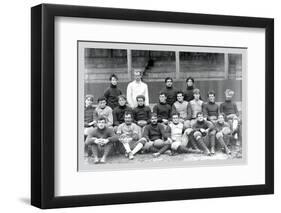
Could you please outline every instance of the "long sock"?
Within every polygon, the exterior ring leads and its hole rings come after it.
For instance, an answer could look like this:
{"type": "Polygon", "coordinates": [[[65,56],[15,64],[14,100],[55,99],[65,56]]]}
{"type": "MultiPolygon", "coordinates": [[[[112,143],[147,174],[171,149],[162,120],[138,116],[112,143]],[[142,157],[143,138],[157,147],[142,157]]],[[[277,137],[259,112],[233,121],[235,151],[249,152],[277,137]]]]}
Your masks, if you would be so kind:
{"type": "Polygon", "coordinates": [[[132,151],[133,155],[134,155],[142,149],[143,145],[142,143],[138,143],[134,149],[132,151]]]}
{"type": "Polygon", "coordinates": [[[194,149],[198,149],[198,147],[194,138],[192,136],[190,140],[192,148],[194,149]]]}
{"type": "Polygon", "coordinates": [[[150,152],[154,153],[159,152],[159,149],[153,146],[151,146],[149,150],[150,152]]]}
{"type": "Polygon", "coordinates": [[[214,135],[210,135],[209,137],[210,141],[210,145],[211,149],[214,149],[215,145],[215,136],[214,135]]]}
{"type": "Polygon", "coordinates": [[[209,153],[209,150],[204,142],[202,138],[199,138],[197,141],[199,145],[203,150],[204,152],[209,153]]]}
{"type": "Polygon", "coordinates": [[[131,152],[130,146],[129,143],[123,143],[123,145],[127,153],[131,152]]]}
{"type": "Polygon", "coordinates": [[[226,148],[226,145],[223,139],[223,137],[219,137],[218,140],[219,143],[222,148],[226,148]]]}
{"type": "Polygon", "coordinates": [[[172,146],[169,144],[167,144],[163,146],[158,152],[158,153],[162,154],[170,148],[172,146]]]}
{"type": "Polygon", "coordinates": [[[96,144],[92,144],[91,146],[92,150],[92,154],[94,157],[98,157],[98,145],[96,144]]]}
{"type": "Polygon", "coordinates": [[[178,151],[180,153],[188,153],[188,151],[189,151],[187,147],[180,145],[176,151],[178,151]]]}
{"type": "Polygon", "coordinates": [[[106,158],[110,152],[113,146],[111,143],[109,143],[104,146],[104,151],[103,158],[106,158]]]}

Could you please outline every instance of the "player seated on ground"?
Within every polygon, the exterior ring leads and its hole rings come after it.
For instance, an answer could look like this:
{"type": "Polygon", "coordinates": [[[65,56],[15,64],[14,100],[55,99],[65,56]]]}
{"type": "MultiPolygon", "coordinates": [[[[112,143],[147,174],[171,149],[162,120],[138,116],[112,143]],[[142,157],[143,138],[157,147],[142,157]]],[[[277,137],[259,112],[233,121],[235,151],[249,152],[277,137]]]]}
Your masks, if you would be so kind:
{"type": "Polygon", "coordinates": [[[124,123],[124,116],[126,112],[132,113],[132,108],[127,105],[127,101],[125,96],[123,95],[119,95],[118,98],[118,106],[114,108],[113,113],[113,126],[116,127],[115,130],[120,124],[124,123]]]}
{"type": "Polygon", "coordinates": [[[188,106],[188,102],[184,100],[183,92],[179,91],[177,93],[177,101],[173,104],[172,109],[172,114],[179,114],[179,118],[180,122],[184,124],[185,128],[189,127],[190,125],[191,112],[189,107],[188,106]]]}
{"type": "Polygon", "coordinates": [[[185,130],[184,126],[179,120],[179,115],[177,114],[173,114],[172,117],[172,122],[169,123],[169,129],[170,133],[171,145],[172,154],[176,153],[174,152],[185,153],[202,153],[202,151],[200,150],[196,150],[188,149],[187,146],[188,142],[188,138],[186,134],[183,134],[185,130]]]}
{"type": "MultiPolygon", "coordinates": [[[[158,157],[169,149],[170,149],[171,143],[171,142],[172,141],[168,140],[169,136],[163,125],[157,122],[157,118],[158,118],[157,114],[153,113],[152,112],[151,120],[150,124],[146,125],[143,132],[142,137],[139,142],[141,142],[144,146],[144,151],[149,152],[153,152],[153,157],[158,157]]],[[[171,153],[171,152],[172,151],[168,152],[171,153]]]]}
{"type": "Polygon", "coordinates": [[[226,122],[225,121],[224,116],[226,116],[222,113],[221,112],[218,116],[218,120],[214,122],[216,133],[216,138],[218,143],[223,151],[227,154],[231,154],[231,152],[228,148],[227,145],[229,140],[229,136],[231,133],[230,127],[228,123],[226,122]]]}
{"type": "Polygon", "coordinates": [[[106,89],[104,93],[104,97],[106,98],[107,104],[112,110],[116,107],[118,106],[118,96],[122,94],[122,92],[118,87],[118,77],[114,74],[112,74],[109,79],[110,83],[110,86],[106,89]]]}
{"type": "Polygon", "coordinates": [[[167,98],[165,93],[164,92],[160,92],[159,99],[159,103],[154,106],[153,109],[153,113],[154,113],[158,115],[158,122],[163,124],[168,125],[169,119],[170,121],[171,113],[171,107],[166,101],[167,98]]]}
{"type": "Polygon", "coordinates": [[[190,108],[191,114],[191,118],[190,125],[192,126],[196,121],[196,117],[198,112],[202,112],[203,110],[203,102],[204,101],[200,100],[200,90],[198,89],[194,89],[193,91],[193,95],[194,99],[190,101],[188,107],[190,108]]]}
{"type": "Polygon", "coordinates": [[[166,79],[165,77],[165,83],[166,87],[161,90],[161,94],[162,92],[166,94],[167,100],[166,99],[167,104],[169,104],[172,108],[172,106],[176,100],[177,93],[178,89],[173,86],[173,79],[171,77],[167,77],[166,79]]]}
{"type": "Polygon", "coordinates": [[[111,107],[107,106],[106,103],[107,105],[106,99],[105,97],[101,97],[99,98],[98,99],[98,105],[96,109],[96,113],[97,117],[101,117],[101,116],[106,118],[107,122],[107,126],[112,126],[113,124],[113,118],[112,111],[111,107]]]}
{"type": "Polygon", "coordinates": [[[94,100],[94,96],[92,95],[86,95],[85,99],[84,114],[84,134],[85,140],[87,136],[89,131],[95,126],[96,126],[96,114],[95,109],[97,109],[93,106],[94,100]]]}
{"type": "Polygon", "coordinates": [[[215,153],[214,149],[215,143],[215,132],[213,124],[210,122],[205,120],[202,112],[198,112],[196,121],[192,126],[192,127],[187,129],[184,134],[187,134],[193,146],[197,151],[198,147],[203,150],[206,155],[210,155],[215,153]],[[210,145],[211,153],[208,147],[210,145]]]}
{"type": "Polygon", "coordinates": [[[232,102],[232,98],[234,94],[234,91],[227,89],[225,92],[225,102],[221,103],[220,108],[220,113],[224,113],[226,117],[227,123],[228,121],[230,125],[232,130],[232,134],[236,140],[238,139],[238,135],[239,131],[238,132],[239,124],[239,114],[236,103],[232,102]]]}
{"type": "Polygon", "coordinates": [[[121,153],[125,153],[125,156],[129,158],[130,160],[134,159],[134,155],[142,149],[143,145],[143,144],[138,141],[141,137],[141,128],[136,124],[132,122],[132,113],[128,112],[126,112],[124,117],[125,121],[125,122],[119,125],[117,129],[117,133],[119,140],[119,142],[123,145],[119,148],[121,149],[120,151],[121,153]]]}
{"type": "Polygon", "coordinates": [[[215,122],[218,118],[219,111],[219,107],[218,104],[215,103],[215,92],[213,91],[209,91],[208,94],[208,102],[206,102],[203,106],[203,111],[204,117],[208,120],[212,122],[215,122]]]}
{"type": "Polygon", "coordinates": [[[136,106],[133,110],[133,116],[134,122],[142,128],[150,122],[151,112],[151,110],[149,106],[145,106],[145,96],[141,95],[140,95],[136,97],[137,103],[137,108],[136,106]]]}
{"type": "Polygon", "coordinates": [[[94,163],[106,163],[106,159],[111,150],[113,146],[113,143],[117,141],[118,137],[114,134],[114,132],[112,128],[107,127],[107,123],[106,125],[107,119],[104,117],[99,117],[97,121],[97,128],[93,128],[89,133],[86,140],[85,145],[92,149],[92,155],[94,159],[94,163]],[[102,153],[100,152],[103,152],[101,159],[99,158],[102,153]]]}

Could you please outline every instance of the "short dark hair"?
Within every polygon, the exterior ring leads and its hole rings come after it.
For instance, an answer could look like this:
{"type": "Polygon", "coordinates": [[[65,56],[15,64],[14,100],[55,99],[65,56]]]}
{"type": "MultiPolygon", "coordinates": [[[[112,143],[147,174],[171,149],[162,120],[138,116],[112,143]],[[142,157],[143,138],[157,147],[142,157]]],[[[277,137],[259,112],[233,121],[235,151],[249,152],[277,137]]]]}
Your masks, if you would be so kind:
{"type": "Polygon", "coordinates": [[[201,115],[203,116],[203,112],[197,112],[196,116],[197,118],[200,114],[201,115]]]}
{"type": "Polygon", "coordinates": [[[167,93],[163,91],[162,91],[159,93],[159,97],[161,95],[165,95],[165,97],[167,97],[167,93]]]}
{"type": "Polygon", "coordinates": [[[133,116],[132,112],[129,111],[125,111],[124,117],[130,115],[131,117],[132,119],[133,117],[133,116]]]}
{"type": "Polygon", "coordinates": [[[180,94],[184,95],[184,92],[182,91],[177,91],[176,96],[179,94],[180,94]]]}
{"type": "Polygon", "coordinates": [[[105,100],[106,102],[106,98],[104,96],[100,96],[102,97],[99,97],[97,101],[100,102],[100,101],[104,101],[105,100]]]}
{"type": "Polygon", "coordinates": [[[208,92],[207,96],[208,98],[210,94],[211,96],[211,94],[215,96],[216,96],[215,91],[211,90],[209,91],[208,92]]]}
{"type": "Polygon", "coordinates": [[[143,99],[144,102],[145,100],[145,96],[143,95],[138,95],[136,98],[136,100],[141,99],[139,98],[143,99]]]}
{"type": "Polygon", "coordinates": [[[109,81],[113,80],[111,79],[114,78],[117,80],[118,80],[118,78],[115,74],[111,74],[109,78],[109,81]]]}
{"type": "Polygon", "coordinates": [[[121,98],[124,99],[126,102],[127,100],[127,99],[125,95],[119,95],[118,98],[118,102],[121,98]]]}
{"type": "Polygon", "coordinates": [[[151,116],[151,118],[154,117],[158,118],[158,115],[156,113],[152,113],[151,116]]]}
{"type": "Polygon", "coordinates": [[[107,119],[103,116],[99,116],[97,120],[98,121],[105,120],[103,121],[107,122],[107,119]]]}
{"type": "Polygon", "coordinates": [[[166,77],[165,79],[165,83],[169,80],[171,80],[173,83],[173,78],[171,77],[166,77]]]}
{"type": "Polygon", "coordinates": [[[189,76],[186,80],[187,83],[190,79],[194,84],[194,82],[196,80],[193,80],[195,79],[189,76]]]}

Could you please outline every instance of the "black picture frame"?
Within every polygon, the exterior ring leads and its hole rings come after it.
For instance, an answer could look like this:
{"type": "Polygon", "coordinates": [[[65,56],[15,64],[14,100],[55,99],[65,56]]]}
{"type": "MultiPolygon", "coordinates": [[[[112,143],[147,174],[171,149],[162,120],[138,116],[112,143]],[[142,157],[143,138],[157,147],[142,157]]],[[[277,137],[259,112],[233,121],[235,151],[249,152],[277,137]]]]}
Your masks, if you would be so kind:
{"type": "Polygon", "coordinates": [[[37,207],[45,209],[50,208],[71,207],[97,205],[164,201],[175,200],[237,196],[268,194],[274,193],[274,19],[266,18],[214,15],[187,13],[156,11],[121,9],[94,7],[42,4],[31,8],[31,204],[37,207]],[[266,37],[265,60],[265,104],[265,122],[265,184],[259,185],[253,185],[224,187],[155,191],[121,193],[69,196],[56,197],[54,194],[55,184],[54,157],[54,143],[55,139],[54,135],[55,109],[55,85],[54,52],[55,48],[54,39],[54,21],[57,16],[69,17],[92,18],[154,22],[191,24],[225,26],[231,26],[257,28],[264,28],[266,37]]]}

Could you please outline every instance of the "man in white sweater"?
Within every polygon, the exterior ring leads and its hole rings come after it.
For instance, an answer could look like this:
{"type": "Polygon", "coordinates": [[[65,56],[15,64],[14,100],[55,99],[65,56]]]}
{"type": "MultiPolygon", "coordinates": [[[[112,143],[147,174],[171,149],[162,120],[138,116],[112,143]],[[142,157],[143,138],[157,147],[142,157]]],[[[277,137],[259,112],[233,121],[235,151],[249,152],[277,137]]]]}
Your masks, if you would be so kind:
{"type": "Polygon", "coordinates": [[[142,82],[141,78],[142,76],[142,70],[138,69],[135,69],[134,72],[134,76],[135,80],[129,83],[127,87],[127,100],[129,105],[133,108],[137,107],[137,102],[136,97],[140,95],[146,96],[145,97],[145,105],[148,106],[149,106],[149,102],[148,87],[146,83],[142,82]]]}

